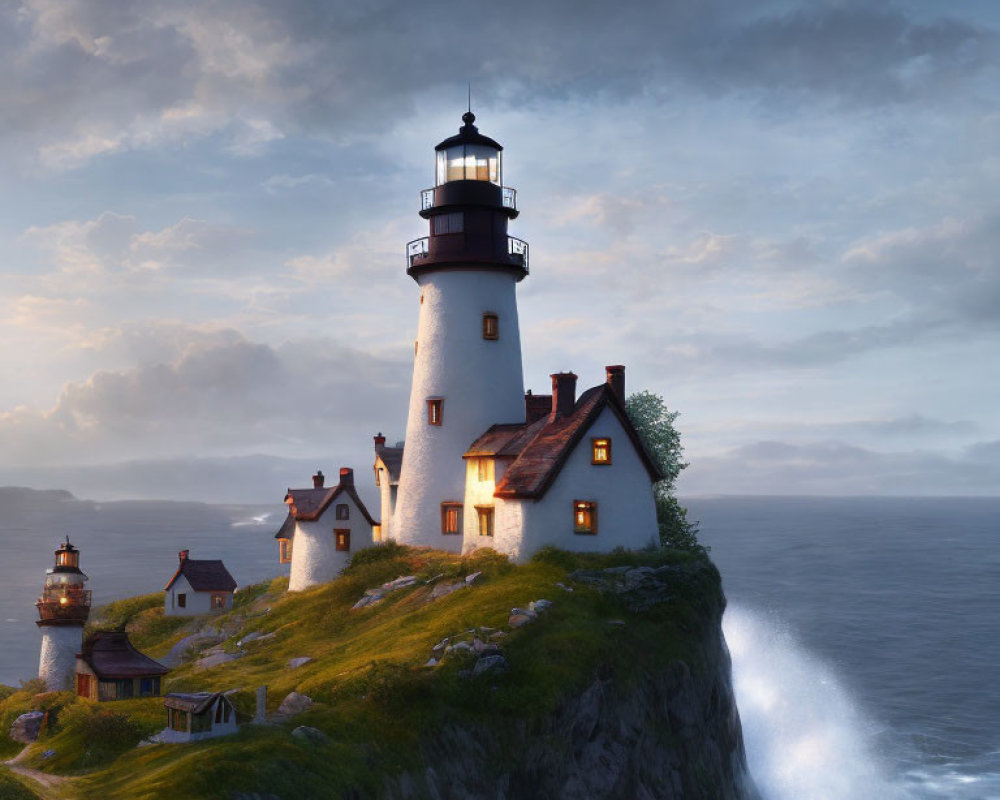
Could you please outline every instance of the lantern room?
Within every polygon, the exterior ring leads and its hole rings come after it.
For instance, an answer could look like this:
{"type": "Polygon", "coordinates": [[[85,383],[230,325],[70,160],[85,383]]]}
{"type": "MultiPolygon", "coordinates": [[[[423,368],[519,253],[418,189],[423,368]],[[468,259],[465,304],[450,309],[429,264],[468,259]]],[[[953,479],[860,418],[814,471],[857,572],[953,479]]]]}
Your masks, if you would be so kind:
{"type": "Polygon", "coordinates": [[[502,185],[501,157],[502,147],[495,141],[479,133],[474,125],[475,115],[470,111],[462,116],[464,124],[457,135],[450,137],[436,146],[436,187],[451,181],[470,180],[490,182],[496,185],[502,185]]]}
{"type": "Polygon", "coordinates": [[[42,594],[36,604],[39,615],[38,625],[67,624],[76,624],[81,625],[88,619],[91,603],[91,592],[83,587],[88,578],[79,568],[79,550],[70,543],[67,537],[64,543],[54,552],[55,558],[54,566],[48,569],[42,594]]]}

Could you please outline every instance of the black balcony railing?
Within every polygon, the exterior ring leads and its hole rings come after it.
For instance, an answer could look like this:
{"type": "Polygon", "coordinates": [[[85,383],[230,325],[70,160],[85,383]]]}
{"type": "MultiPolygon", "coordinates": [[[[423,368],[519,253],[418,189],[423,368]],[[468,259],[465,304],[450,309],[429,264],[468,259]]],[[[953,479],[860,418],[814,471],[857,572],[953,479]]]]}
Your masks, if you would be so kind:
{"type": "MultiPolygon", "coordinates": [[[[509,187],[501,187],[501,198],[502,206],[516,211],[516,189],[509,187]]],[[[431,188],[420,191],[421,205],[421,211],[432,208],[435,204],[435,188],[431,188]]]]}
{"type": "Polygon", "coordinates": [[[519,257],[525,272],[528,272],[529,262],[529,248],[528,243],[515,237],[508,236],[508,254],[515,257],[519,257]]]}
{"type": "Polygon", "coordinates": [[[415,263],[427,256],[429,251],[429,237],[424,237],[408,242],[406,246],[406,252],[407,268],[413,267],[415,263]]]}
{"type": "Polygon", "coordinates": [[[44,621],[57,622],[65,622],[86,621],[90,611],[92,594],[90,590],[83,590],[72,587],[46,587],[36,604],[40,619],[44,621]]]}

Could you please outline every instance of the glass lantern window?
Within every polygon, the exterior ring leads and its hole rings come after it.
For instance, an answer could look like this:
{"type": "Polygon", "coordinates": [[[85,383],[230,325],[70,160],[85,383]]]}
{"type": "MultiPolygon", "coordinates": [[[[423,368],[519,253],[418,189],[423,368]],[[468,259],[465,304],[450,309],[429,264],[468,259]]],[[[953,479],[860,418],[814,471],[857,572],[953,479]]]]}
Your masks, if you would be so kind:
{"type": "Polygon", "coordinates": [[[475,180],[491,182],[498,185],[501,181],[501,153],[490,146],[469,144],[459,144],[437,152],[436,173],[438,185],[445,182],[461,180],[475,180]]]}

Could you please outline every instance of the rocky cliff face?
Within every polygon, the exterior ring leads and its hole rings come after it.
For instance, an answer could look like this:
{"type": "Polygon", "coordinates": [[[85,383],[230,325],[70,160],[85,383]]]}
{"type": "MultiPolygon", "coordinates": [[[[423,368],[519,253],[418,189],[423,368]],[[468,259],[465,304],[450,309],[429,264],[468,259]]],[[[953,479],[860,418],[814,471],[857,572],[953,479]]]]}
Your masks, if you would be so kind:
{"type": "Polygon", "coordinates": [[[571,578],[617,596],[627,610],[641,615],[668,601],[679,584],[699,585],[698,614],[684,625],[691,642],[689,656],[624,676],[600,668],[585,689],[566,700],[555,712],[533,720],[497,720],[495,724],[451,725],[422,743],[422,761],[429,766],[421,773],[407,772],[386,780],[383,795],[388,800],[523,800],[527,798],[653,800],[759,800],[747,770],[739,717],[732,690],[730,658],[720,628],[725,603],[715,569],[707,560],[692,565],[577,571],[571,578]]]}

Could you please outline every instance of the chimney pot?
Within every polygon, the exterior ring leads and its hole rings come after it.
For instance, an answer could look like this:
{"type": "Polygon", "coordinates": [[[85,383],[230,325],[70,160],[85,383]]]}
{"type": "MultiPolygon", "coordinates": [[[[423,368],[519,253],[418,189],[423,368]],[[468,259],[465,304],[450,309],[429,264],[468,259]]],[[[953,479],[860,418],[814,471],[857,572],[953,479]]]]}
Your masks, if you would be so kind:
{"type": "Polygon", "coordinates": [[[188,559],[189,553],[189,549],[186,549],[179,551],[179,562],[182,563],[188,559]]]}
{"type": "Polygon", "coordinates": [[[344,486],[354,486],[354,474],[353,469],[346,467],[342,467],[340,470],[340,484],[344,486]]]}
{"type": "Polygon", "coordinates": [[[385,445],[386,439],[384,435],[379,431],[374,437],[374,441],[375,447],[380,447],[385,445]]]}
{"type": "Polygon", "coordinates": [[[318,470],[316,474],[313,477],[313,482],[314,488],[318,489],[324,487],[325,477],[322,470],[318,470]]]}
{"type": "Polygon", "coordinates": [[[625,365],[610,365],[606,367],[606,380],[614,395],[624,407],[625,402],[625,365]]]}
{"type": "Polygon", "coordinates": [[[551,375],[552,383],[552,401],[551,412],[553,417],[564,416],[569,416],[574,409],[576,400],[575,396],[577,375],[571,372],[557,373],[551,375]]]}

